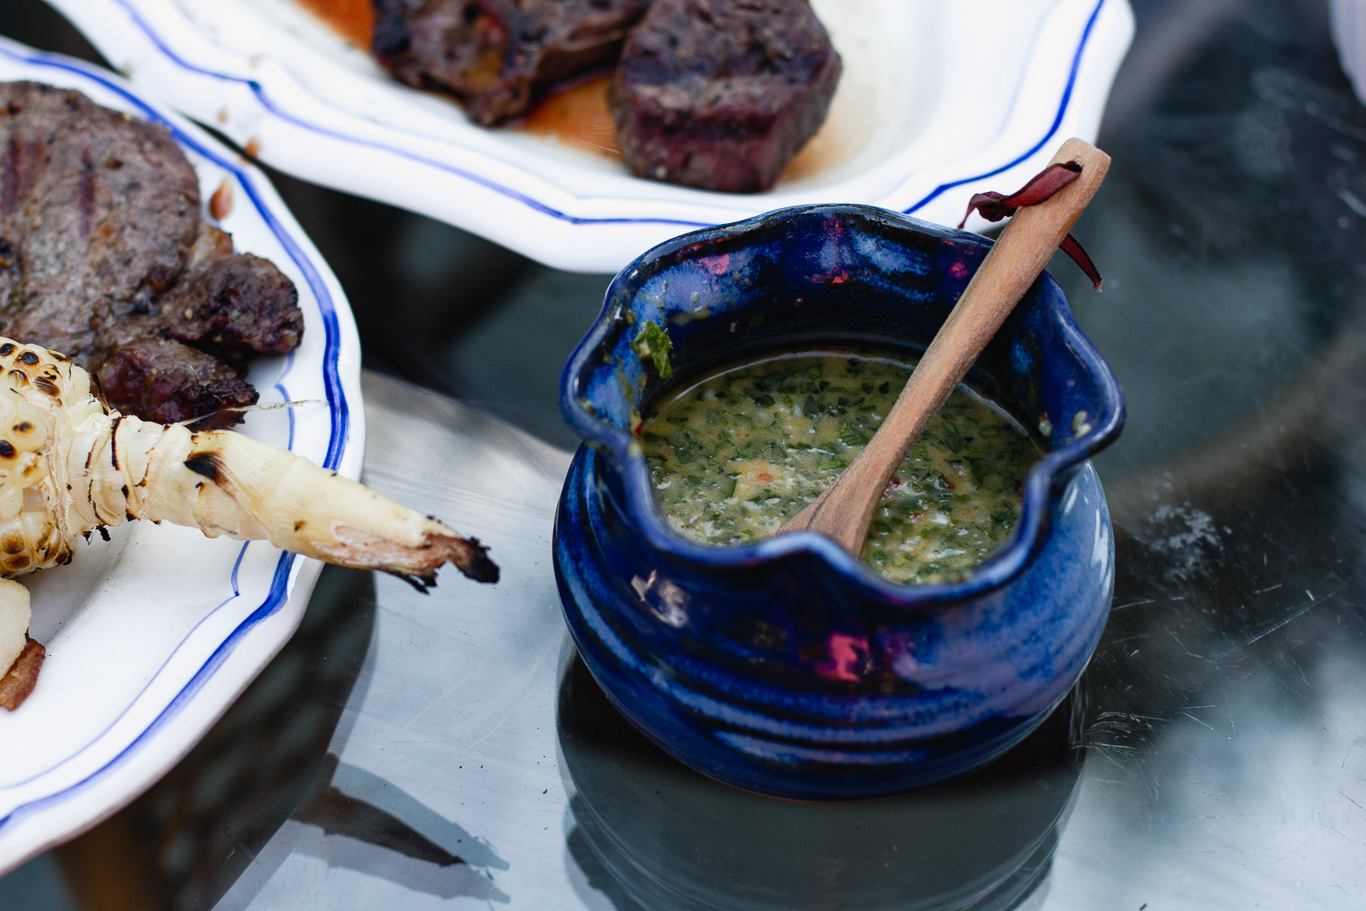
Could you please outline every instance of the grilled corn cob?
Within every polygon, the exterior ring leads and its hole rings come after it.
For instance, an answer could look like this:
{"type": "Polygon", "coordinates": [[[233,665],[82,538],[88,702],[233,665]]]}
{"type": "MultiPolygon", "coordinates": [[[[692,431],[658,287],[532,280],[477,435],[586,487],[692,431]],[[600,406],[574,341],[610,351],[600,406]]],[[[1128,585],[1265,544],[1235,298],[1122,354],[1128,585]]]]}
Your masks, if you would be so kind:
{"type": "Polygon", "coordinates": [[[434,583],[437,569],[448,562],[476,581],[495,582],[499,572],[479,542],[289,452],[232,431],[193,432],[181,425],[160,425],[110,411],[92,390],[90,374],[62,354],[0,338],[0,577],[8,578],[71,561],[78,539],[133,518],[197,527],[210,537],[224,535],[241,540],[265,539],[286,550],[345,566],[388,571],[424,588],[434,583]]]}

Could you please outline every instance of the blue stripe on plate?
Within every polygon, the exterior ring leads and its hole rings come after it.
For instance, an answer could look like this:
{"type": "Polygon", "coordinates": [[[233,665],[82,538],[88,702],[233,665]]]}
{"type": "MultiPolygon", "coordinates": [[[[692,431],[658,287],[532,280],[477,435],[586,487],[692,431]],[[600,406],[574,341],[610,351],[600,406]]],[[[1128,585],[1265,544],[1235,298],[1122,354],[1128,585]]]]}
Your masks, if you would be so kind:
{"type": "MultiPolygon", "coordinates": [[[[627,224],[660,224],[687,228],[710,227],[712,223],[681,219],[629,217],[585,217],[571,214],[470,170],[422,156],[377,141],[362,139],[315,124],[275,103],[257,81],[208,69],[185,59],[175,52],[129,0],[114,0],[161,53],[169,60],[186,71],[248,87],[265,110],[285,122],[318,135],[389,154],[442,171],[502,195],[543,215],[574,225],[627,224]]],[[[914,214],[935,199],[953,188],[997,175],[1019,164],[1036,153],[1057,133],[1072,98],[1080,64],[1102,9],[1110,0],[1097,0],[1073,54],[1069,75],[1052,122],[1046,132],[1026,150],[994,169],[941,184],[919,201],[902,211],[906,214],[914,214]]]]}
{"type": "Polygon", "coordinates": [[[1083,30],[1081,39],[1073,55],[1066,84],[1052,123],[1045,134],[1033,145],[1015,158],[988,172],[942,184],[903,212],[911,215],[945,192],[962,185],[994,176],[1020,164],[1036,153],[1057,134],[1073,94],[1083,54],[1089,42],[1102,8],[1108,0],[1099,0],[1090,15],[1083,30]]]}

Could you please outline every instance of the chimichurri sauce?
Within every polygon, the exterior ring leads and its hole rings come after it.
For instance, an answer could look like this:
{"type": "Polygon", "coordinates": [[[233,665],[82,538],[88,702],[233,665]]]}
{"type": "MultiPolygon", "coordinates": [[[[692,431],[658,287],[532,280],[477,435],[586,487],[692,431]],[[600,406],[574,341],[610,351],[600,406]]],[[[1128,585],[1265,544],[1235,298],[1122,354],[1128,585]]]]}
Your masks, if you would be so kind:
{"type": "MultiPolygon", "coordinates": [[[[661,403],[645,418],[642,439],[660,506],[672,526],[687,537],[719,546],[766,538],[827,488],[867,443],[890,409],[911,371],[911,365],[882,357],[841,353],[816,353],[775,357],[725,370],[661,403]]],[[[959,581],[1006,540],[1018,519],[1022,482],[1040,450],[1017,423],[977,394],[960,385],[914,445],[886,491],[872,523],[862,558],[889,579],[905,583],[959,581]]]]}

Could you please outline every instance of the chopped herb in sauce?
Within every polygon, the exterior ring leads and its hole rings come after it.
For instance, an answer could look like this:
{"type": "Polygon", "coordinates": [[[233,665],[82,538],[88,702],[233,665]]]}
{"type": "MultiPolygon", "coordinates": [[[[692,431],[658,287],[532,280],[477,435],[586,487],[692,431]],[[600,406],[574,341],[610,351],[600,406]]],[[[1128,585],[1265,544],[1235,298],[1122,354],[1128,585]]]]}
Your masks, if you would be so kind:
{"type": "MultiPolygon", "coordinates": [[[[703,543],[722,545],[750,542],[770,535],[830,485],[869,441],[904,385],[912,366],[882,357],[816,353],[778,357],[722,371],[660,404],[646,417],[642,440],[660,505],[673,528],[703,543]]],[[[872,523],[862,558],[888,578],[903,583],[958,581],[1007,540],[1018,519],[1022,483],[1040,450],[1009,416],[976,394],[961,386],[927,427],[892,480],[872,523]]]]}
{"type": "Polygon", "coordinates": [[[641,359],[651,361],[660,377],[666,379],[673,375],[669,356],[672,349],[672,342],[667,333],[653,321],[645,323],[633,341],[633,347],[641,359]]]}

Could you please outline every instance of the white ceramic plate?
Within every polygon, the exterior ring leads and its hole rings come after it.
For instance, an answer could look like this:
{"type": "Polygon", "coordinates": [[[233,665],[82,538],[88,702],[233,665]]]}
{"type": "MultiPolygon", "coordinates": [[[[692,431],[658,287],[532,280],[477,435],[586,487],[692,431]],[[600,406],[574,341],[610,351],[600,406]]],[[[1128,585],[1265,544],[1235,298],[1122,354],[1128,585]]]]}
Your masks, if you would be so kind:
{"type": "MultiPolygon", "coordinates": [[[[0,875],[35,854],[93,825],[136,797],[184,755],[297,628],[320,564],[283,554],[268,545],[207,538],[196,531],[134,522],[80,548],[72,564],[24,578],[33,594],[32,634],[49,649],[38,686],[18,712],[0,712],[0,875]]],[[[0,38],[0,80],[33,80],[78,89],[100,104],[168,125],[198,172],[204,199],[227,180],[235,203],[221,226],[233,234],[237,248],[270,258],[296,283],[305,320],[304,344],[290,356],[258,361],[249,375],[265,402],[294,401],[300,406],[252,413],[243,429],[355,477],[359,474],[363,445],[358,344],[352,318],[338,284],[262,175],[208,136],[111,74],[69,59],[39,53],[0,38]]]]}
{"type": "Polygon", "coordinates": [[[808,203],[868,203],[946,224],[958,222],[973,191],[1014,191],[1043,166],[1067,136],[1094,139],[1115,71],[1133,35],[1132,12],[1124,0],[812,0],[843,58],[845,71],[824,131],[812,141],[816,166],[763,194],[730,195],[670,186],[632,177],[617,163],[523,131],[474,127],[453,102],[394,83],[370,58],[290,0],[52,0],[120,71],[155,89],[183,111],[256,150],[261,160],[305,179],[412,209],[490,238],[549,265],[572,270],[614,272],[651,245],[687,230],[728,222],[780,207],[808,203]]]}

